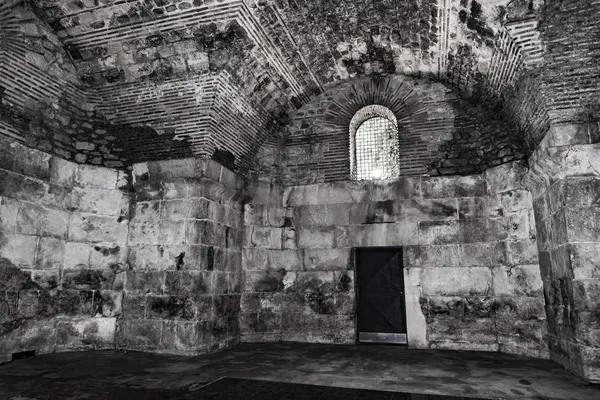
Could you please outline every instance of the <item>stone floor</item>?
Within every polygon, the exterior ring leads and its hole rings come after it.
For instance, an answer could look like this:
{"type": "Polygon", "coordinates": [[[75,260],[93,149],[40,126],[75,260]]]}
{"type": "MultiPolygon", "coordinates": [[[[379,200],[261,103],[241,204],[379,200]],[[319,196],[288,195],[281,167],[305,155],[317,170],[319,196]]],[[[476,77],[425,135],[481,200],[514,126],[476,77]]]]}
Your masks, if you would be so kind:
{"type": "MultiPolygon", "coordinates": [[[[365,390],[422,394],[404,398],[419,400],[442,399],[446,396],[493,399],[525,399],[600,400],[600,387],[586,384],[553,362],[537,360],[496,353],[414,350],[399,347],[375,345],[350,346],[278,343],[274,344],[241,344],[232,349],[209,355],[189,357],[118,351],[65,353],[44,355],[16,361],[0,366],[0,399],[208,399],[259,398],[256,392],[236,397],[228,392],[218,396],[219,379],[224,377],[336,387],[362,389],[363,395],[348,394],[346,398],[402,398],[392,394],[374,394],[365,390]]],[[[274,392],[263,399],[327,398],[308,395],[299,397],[289,396],[282,392],[274,392]]],[[[264,389],[264,385],[253,385],[264,389]]],[[[299,393],[297,388],[291,392],[299,393]]]]}

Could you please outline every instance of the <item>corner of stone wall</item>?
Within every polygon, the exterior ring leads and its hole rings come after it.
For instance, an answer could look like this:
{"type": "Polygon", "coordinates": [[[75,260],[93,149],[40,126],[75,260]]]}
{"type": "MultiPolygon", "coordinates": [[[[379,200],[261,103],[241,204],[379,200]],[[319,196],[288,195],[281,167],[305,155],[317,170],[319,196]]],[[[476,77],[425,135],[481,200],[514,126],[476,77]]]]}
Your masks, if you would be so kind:
{"type": "Polygon", "coordinates": [[[248,200],[243,180],[231,171],[212,160],[200,158],[145,162],[133,165],[133,202],[128,244],[129,269],[125,281],[122,314],[116,336],[116,347],[125,349],[191,355],[211,352],[232,346],[239,342],[239,330],[238,315],[240,306],[243,223],[243,206],[248,200]]]}
{"type": "Polygon", "coordinates": [[[113,348],[117,317],[121,314],[121,293],[127,253],[126,244],[128,224],[128,199],[120,188],[124,178],[123,172],[101,167],[79,165],[2,138],[0,153],[0,275],[0,320],[3,324],[0,351],[6,361],[12,353],[26,352],[45,353],[59,351],[113,348]]]}
{"type": "Polygon", "coordinates": [[[551,358],[590,382],[600,382],[600,343],[597,338],[600,333],[600,325],[594,313],[600,303],[597,294],[600,290],[598,263],[600,255],[600,133],[599,123],[557,124],[552,126],[529,160],[530,168],[523,180],[533,195],[541,273],[544,284],[545,305],[548,322],[548,336],[551,358]]]}

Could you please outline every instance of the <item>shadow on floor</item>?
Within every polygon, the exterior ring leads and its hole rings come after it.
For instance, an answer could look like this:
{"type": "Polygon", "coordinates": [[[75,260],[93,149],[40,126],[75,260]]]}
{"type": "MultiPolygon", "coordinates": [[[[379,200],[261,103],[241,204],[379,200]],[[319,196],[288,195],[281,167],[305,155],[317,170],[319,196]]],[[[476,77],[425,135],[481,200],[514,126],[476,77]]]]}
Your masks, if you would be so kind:
{"type": "Polygon", "coordinates": [[[403,347],[378,345],[362,346],[271,343],[267,344],[243,344],[218,353],[194,357],[188,357],[135,352],[113,351],[58,353],[24,359],[0,366],[0,399],[188,399],[302,399],[367,399],[456,400],[464,397],[469,399],[600,400],[600,387],[587,384],[552,362],[497,353],[421,350],[414,350],[403,347]],[[276,389],[272,387],[287,388],[288,392],[276,389]],[[227,392],[232,387],[240,390],[227,392]]]}

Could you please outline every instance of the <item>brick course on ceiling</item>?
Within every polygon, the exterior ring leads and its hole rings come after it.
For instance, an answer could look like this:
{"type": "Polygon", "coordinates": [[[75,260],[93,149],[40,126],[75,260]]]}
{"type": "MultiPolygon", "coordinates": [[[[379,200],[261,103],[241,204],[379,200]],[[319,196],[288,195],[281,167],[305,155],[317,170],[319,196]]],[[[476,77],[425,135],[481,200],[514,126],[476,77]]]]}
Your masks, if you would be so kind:
{"type": "MultiPolygon", "coordinates": [[[[568,2],[532,0],[427,0],[395,1],[301,0],[87,1],[56,0],[23,2],[0,0],[0,47],[2,102],[20,117],[59,105],[81,125],[94,114],[105,124],[140,126],[125,142],[142,144],[144,135],[151,135],[143,152],[132,157],[137,160],[170,157],[164,149],[180,149],[182,139],[187,150],[173,152],[172,157],[211,154],[216,150],[225,150],[235,157],[235,167],[242,169],[255,149],[275,131],[274,123],[287,124],[301,106],[340,81],[366,76],[399,74],[432,79],[452,86],[464,97],[502,105],[531,144],[538,143],[550,123],[596,116],[598,63],[594,63],[597,51],[594,40],[598,33],[597,17],[600,5],[594,1],[568,2]],[[203,94],[216,90],[209,107],[190,108],[188,92],[190,85],[203,94]],[[173,96],[134,100],[129,94],[145,90],[159,92],[167,85],[173,96]],[[154,138],[167,145],[152,152],[154,138]],[[175,118],[176,111],[189,110],[185,118],[175,118]],[[227,83],[214,85],[215,76],[227,83]],[[584,49],[590,54],[578,58],[584,49]]],[[[16,138],[32,133],[27,121],[7,124],[3,117],[0,132],[16,138]]],[[[97,156],[63,149],[64,157],[76,160],[98,160],[97,156]]],[[[115,148],[128,147],[120,142],[115,148]]]]}

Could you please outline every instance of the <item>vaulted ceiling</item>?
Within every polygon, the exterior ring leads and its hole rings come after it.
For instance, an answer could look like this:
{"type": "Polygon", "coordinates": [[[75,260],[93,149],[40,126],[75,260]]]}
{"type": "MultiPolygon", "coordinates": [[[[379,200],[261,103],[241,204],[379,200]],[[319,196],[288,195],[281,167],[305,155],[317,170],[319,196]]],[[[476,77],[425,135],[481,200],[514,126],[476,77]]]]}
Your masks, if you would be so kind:
{"type": "MultiPolygon", "coordinates": [[[[546,124],[545,104],[556,104],[552,119],[561,120],[566,110],[581,107],[570,100],[574,96],[552,79],[543,80],[543,73],[560,64],[567,79],[570,75],[551,52],[565,43],[557,32],[564,29],[553,13],[557,9],[580,12],[570,27],[586,25],[587,35],[599,32],[590,11],[599,8],[593,0],[563,3],[556,0],[229,0],[39,0],[0,0],[0,61],[0,72],[9,77],[0,79],[9,103],[24,106],[26,102],[48,97],[50,102],[67,97],[84,113],[92,110],[112,123],[150,126],[160,134],[191,141],[195,154],[210,153],[225,122],[215,118],[215,114],[232,113],[249,122],[228,125],[227,131],[243,131],[263,142],[271,133],[275,122],[283,123],[314,96],[343,80],[370,75],[400,74],[437,80],[457,89],[467,99],[515,97],[516,122],[533,126],[546,124]],[[543,30],[556,39],[552,46],[544,43],[543,30]],[[547,87],[562,93],[560,98],[542,93],[547,87]],[[14,72],[25,64],[34,66],[35,71],[14,72]],[[534,79],[522,83],[522,75],[531,75],[534,79]],[[40,89],[39,79],[47,83],[40,89]]],[[[594,75],[593,57],[571,70],[573,76],[580,76],[582,68],[594,75]]],[[[577,98],[591,97],[593,81],[576,86],[577,98]]],[[[230,138],[232,151],[238,155],[251,152],[254,145],[235,144],[230,138]]]]}

